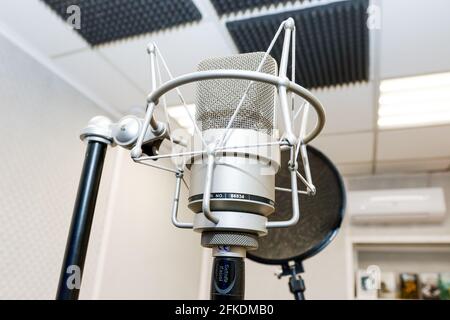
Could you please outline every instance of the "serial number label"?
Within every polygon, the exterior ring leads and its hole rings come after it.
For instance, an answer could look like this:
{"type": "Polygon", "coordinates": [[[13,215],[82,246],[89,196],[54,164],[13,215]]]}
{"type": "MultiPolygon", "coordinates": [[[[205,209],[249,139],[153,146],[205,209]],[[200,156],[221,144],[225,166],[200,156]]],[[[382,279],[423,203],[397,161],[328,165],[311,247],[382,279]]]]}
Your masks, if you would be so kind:
{"type": "Polygon", "coordinates": [[[219,307],[219,311],[218,313],[222,315],[272,315],[273,313],[273,306],[271,305],[220,305],[219,307]]]}
{"type": "Polygon", "coordinates": [[[206,319],[210,315],[214,314],[219,315],[272,315],[274,311],[273,305],[255,304],[257,305],[219,305],[218,307],[206,306],[189,306],[184,304],[181,306],[176,307],[175,314],[178,315],[193,315],[200,316],[206,319]]]}
{"type": "Polygon", "coordinates": [[[232,193],[231,195],[230,193],[230,198],[239,199],[245,199],[245,195],[241,194],[236,194],[232,193]]]}
{"type": "MultiPolygon", "coordinates": [[[[220,193],[211,193],[211,199],[214,200],[230,200],[228,199],[235,200],[248,200],[265,204],[269,204],[269,205],[273,206],[274,204],[273,200],[263,197],[255,195],[250,194],[236,193],[222,193],[218,192],[220,193]]],[[[189,200],[190,202],[195,201],[199,201],[203,199],[203,194],[198,194],[190,197],[189,200]]]]}

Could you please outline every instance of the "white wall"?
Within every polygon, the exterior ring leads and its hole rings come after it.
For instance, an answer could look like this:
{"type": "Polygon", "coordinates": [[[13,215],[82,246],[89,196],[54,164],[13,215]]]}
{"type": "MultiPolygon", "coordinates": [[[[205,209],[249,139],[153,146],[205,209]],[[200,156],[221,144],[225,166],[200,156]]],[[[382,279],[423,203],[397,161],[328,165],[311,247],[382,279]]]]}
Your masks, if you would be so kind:
{"type": "MultiPolygon", "coordinates": [[[[105,226],[105,231],[102,248],[97,266],[97,270],[91,297],[98,299],[197,299],[201,258],[200,236],[191,230],[176,229],[171,222],[171,210],[175,181],[174,174],[134,163],[130,158],[128,151],[118,150],[118,174],[115,178],[110,196],[111,206],[105,226]]],[[[183,189],[180,205],[180,218],[185,221],[192,220],[192,213],[188,212],[185,193],[183,189]]],[[[169,166],[171,162],[157,162],[169,166]]]]}
{"type": "MultiPolygon", "coordinates": [[[[105,114],[96,105],[25,53],[0,34],[0,139],[1,143],[0,160],[0,299],[53,299],[55,295],[65,244],[84,154],[84,146],[77,135],[90,118],[97,114],[105,114]]],[[[108,187],[111,175],[107,173],[103,178],[101,190],[98,202],[99,213],[95,220],[101,220],[105,202],[104,192],[108,187]]],[[[105,171],[109,171],[114,161],[114,155],[108,155],[105,166],[105,171]]],[[[95,251],[98,247],[94,245],[91,250],[95,251]]]]}
{"type": "MultiPolygon", "coordinates": [[[[94,115],[106,114],[94,103],[9,41],[0,33],[0,136],[1,141],[0,164],[0,299],[54,299],[85,151],[85,147],[78,137],[80,131],[94,115]]],[[[108,152],[96,208],[80,297],[84,299],[99,298],[153,299],[176,298],[195,299],[198,295],[200,256],[199,236],[190,231],[178,230],[171,225],[170,214],[171,201],[174,188],[174,176],[131,162],[129,155],[125,150],[113,149],[108,152]]]]}
{"type": "MultiPolygon", "coordinates": [[[[306,289],[305,294],[306,298],[310,300],[323,299],[346,299],[346,261],[344,253],[345,243],[345,239],[343,229],[341,232],[326,249],[316,256],[305,261],[304,266],[305,272],[302,276],[305,282],[306,289]]],[[[286,299],[291,300],[293,297],[289,290],[288,282],[289,276],[279,280],[273,273],[281,268],[274,266],[268,266],[249,261],[247,260],[247,276],[246,299],[286,299]]]]}

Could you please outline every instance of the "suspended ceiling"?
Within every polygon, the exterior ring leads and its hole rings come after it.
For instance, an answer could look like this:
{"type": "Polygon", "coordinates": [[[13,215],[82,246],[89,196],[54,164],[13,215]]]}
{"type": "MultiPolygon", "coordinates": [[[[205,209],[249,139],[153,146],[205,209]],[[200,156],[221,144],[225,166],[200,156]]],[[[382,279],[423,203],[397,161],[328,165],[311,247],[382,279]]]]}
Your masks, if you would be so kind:
{"type": "MultiPolygon", "coordinates": [[[[371,60],[370,81],[334,87],[313,90],[326,107],[327,123],[323,135],[313,143],[330,157],[346,175],[391,172],[430,171],[449,169],[450,163],[450,125],[381,131],[377,129],[378,84],[381,79],[450,71],[450,41],[450,23],[447,16],[449,5],[447,0],[435,0],[431,3],[424,0],[381,0],[381,29],[371,31],[371,60]]],[[[212,3],[206,0],[193,0],[201,15],[200,21],[93,47],[76,32],[69,27],[49,7],[39,0],[24,0],[20,1],[3,1],[0,13],[0,31],[61,75],[107,110],[118,116],[125,114],[133,107],[143,106],[150,87],[150,73],[146,46],[151,40],[158,44],[174,74],[178,75],[194,71],[198,62],[208,57],[237,53],[238,49],[226,27],[227,22],[333,2],[329,1],[294,1],[219,16],[212,3]]],[[[186,87],[183,92],[190,103],[194,100],[193,87],[186,87]]],[[[169,103],[176,104],[175,97],[169,97],[169,103]]]]}

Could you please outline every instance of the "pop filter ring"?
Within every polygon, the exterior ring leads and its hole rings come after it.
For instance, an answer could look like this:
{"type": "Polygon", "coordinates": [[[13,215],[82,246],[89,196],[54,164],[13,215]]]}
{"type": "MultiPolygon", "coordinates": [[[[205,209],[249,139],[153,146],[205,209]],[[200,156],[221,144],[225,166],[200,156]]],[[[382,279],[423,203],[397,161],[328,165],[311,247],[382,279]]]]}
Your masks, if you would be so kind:
{"type": "MultiPolygon", "coordinates": [[[[301,264],[305,260],[319,253],[329,245],[335,237],[340,229],[344,216],[346,204],[346,198],[345,187],[341,176],[334,164],[320,151],[312,146],[308,146],[308,152],[318,157],[326,163],[337,179],[336,180],[339,186],[340,196],[342,200],[338,212],[338,218],[335,224],[331,229],[327,236],[319,243],[310,249],[295,256],[283,259],[272,259],[264,258],[253,255],[251,251],[246,254],[249,259],[259,263],[271,265],[288,265],[292,261],[301,264]]],[[[296,228],[294,226],[290,228],[296,228]]]]}

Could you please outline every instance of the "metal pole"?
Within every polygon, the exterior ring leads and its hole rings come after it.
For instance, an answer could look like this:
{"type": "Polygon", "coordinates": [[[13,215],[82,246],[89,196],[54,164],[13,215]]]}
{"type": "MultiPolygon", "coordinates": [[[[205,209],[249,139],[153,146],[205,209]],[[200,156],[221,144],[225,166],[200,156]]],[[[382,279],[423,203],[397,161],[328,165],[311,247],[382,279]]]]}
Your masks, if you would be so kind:
{"type": "Polygon", "coordinates": [[[304,293],[300,291],[301,292],[298,292],[294,293],[295,300],[300,301],[305,300],[305,298],[304,293]]]}
{"type": "Polygon", "coordinates": [[[81,176],[71,224],[64,257],[56,298],[58,300],[77,300],[79,295],[80,288],[83,271],[89,239],[100,182],[107,147],[107,143],[96,141],[89,141],[87,147],[83,168],[81,176]]]}
{"type": "Polygon", "coordinates": [[[302,263],[296,262],[295,264],[291,266],[287,265],[284,267],[285,269],[286,274],[290,272],[289,287],[291,292],[294,296],[295,300],[305,300],[305,296],[304,294],[305,290],[306,290],[304,281],[300,273],[304,272],[303,268],[302,263]]]}

